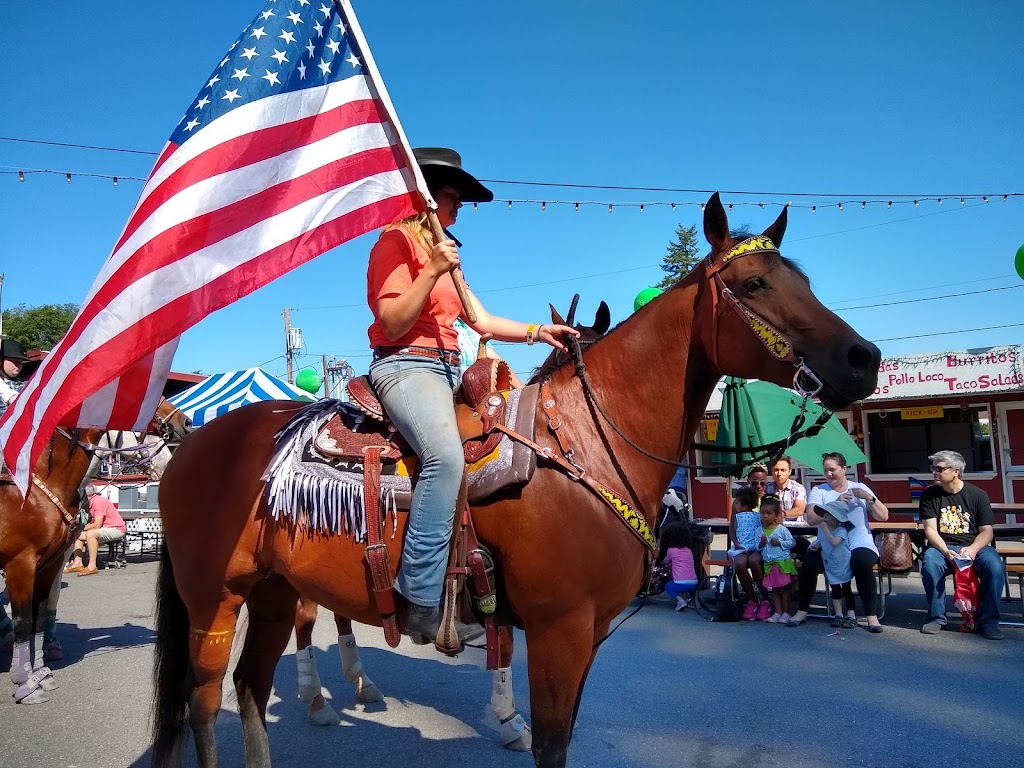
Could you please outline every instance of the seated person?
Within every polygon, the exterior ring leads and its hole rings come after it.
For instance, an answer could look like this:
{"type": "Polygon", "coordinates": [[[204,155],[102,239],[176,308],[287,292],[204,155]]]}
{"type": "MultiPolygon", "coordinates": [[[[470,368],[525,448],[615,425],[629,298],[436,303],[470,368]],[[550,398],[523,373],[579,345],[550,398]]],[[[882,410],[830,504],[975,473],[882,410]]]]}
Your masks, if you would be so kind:
{"type": "Polygon", "coordinates": [[[125,523],[112,503],[101,495],[91,483],[86,488],[90,511],[90,521],[84,528],[75,545],[73,562],[66,568],[64,572],[77,572],[80,576],[95,575],[98,571],[96,566],[99,545],[118,541],[124,538],[126,531],[125,523]],[[83,565],[83,544],[88,549],[89,567],[83,565]]]}
{"type": "Polygon", "coordinates": [[[928,620],[920,631],[926,634],[936,634],[946,625],[945,604],[945,578],[956,567],[955,558],[972,562],[980,583],[981,607],[977,625],[978,632],[987,639],[1001,640],[999,601],[1005,578],[1004,564],[993,546],[993,513],[989,498],[982,489],[965,483],[962,479],[965,463],[962,454],[944,449],[929,457],[936,483],[923,492],[920,499],[920,515],[928,545],[922,557],[921,575],[928,605],[928,620]]]}
{"type": "Polygon", "coordinates": [[[772,614],[772,607],[762,583],[764,575],[763,559],[759,550],[762,531],[761,520],[758,512],[753,511],[758,502],[758,494],[752,487],[745,487],[736,491],[733,501],[733,513],[730,525],[729,538],[730,546],[728,553],[733,562],[737,576],[748,598],[748,602],[743,611],[743,620],[767,620],[772,614]]]}

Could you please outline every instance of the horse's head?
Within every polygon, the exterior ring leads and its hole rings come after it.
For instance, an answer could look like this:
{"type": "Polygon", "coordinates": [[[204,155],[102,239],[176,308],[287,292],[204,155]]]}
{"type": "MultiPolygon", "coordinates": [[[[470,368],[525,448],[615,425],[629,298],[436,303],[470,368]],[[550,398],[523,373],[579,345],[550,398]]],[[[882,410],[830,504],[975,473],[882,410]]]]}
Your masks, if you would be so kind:
{"type": "Polygon", "coordinates": [[[162,397],[153,418],[148,428],[147,433],[161,436],[166,442],[173,442],[183,439],[192,429],[192,420],[178,408],[162,397]]]}
{"type": "MultiPolygon", "coordinates": [[[[593,325],[587,326],[580,324],[574,324],[576,310],[580,296],[575,294],[567,316],[563,318],[553,305],[549,304],[551,315],[552,323],[571,326],[580,331],[579,343],[584,349],[606,334],[610,326],[610,309],[602,299],[596,312],[593,325]]],[[[535,370],[530,379],[529,383],[533,383],[545,377],[569,360],[568,352],[561,350],[553,350],[545,362],[535,370]]]]}
{"type": "Polygon", "coordinates": [[[693,272],[703,283],[695,317],[705,349],[714,367],[724,374],[763,379],[817,396],[826,407],[838,410],[873,393],[881,355],[877,347],[857,334],[850,326],[822,305],[811,291],[807,277],[778,251],[787,226],[787,209],[761,236],[736,238],[730,232],[726,212],[716,192],[705,206],[704,231],[712,251],[693,272]]]}

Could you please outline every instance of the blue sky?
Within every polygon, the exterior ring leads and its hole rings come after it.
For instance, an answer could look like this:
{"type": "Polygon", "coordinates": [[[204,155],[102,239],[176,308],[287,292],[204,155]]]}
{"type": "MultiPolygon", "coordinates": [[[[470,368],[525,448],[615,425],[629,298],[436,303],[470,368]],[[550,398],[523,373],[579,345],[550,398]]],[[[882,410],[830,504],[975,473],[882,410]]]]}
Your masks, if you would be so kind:
{"type": "MultiPolygon", "coordinates": [[[[792,209],[783,252],[803,265],[819,297],[831,308],[916,300],[840,314],[890,356],[1022,342],[1024,326],[954,334],[943,332],[1020,323],[1024,283],[1013,271],[1013,255],[1024,241],[1024,198],[1000,199],[1003,193],[1023,192],[1024,101],[1020,99],[1024,6],[1018,2],[772,3],[596,2],[353,2],[365,33],[412,145],[455,147],[469,170],[485,179],[646,187],[775,192],[760,198],[725,193],[732,224],[760,231],[775,219],[781,201],[819,203],[818,210],[792,209]],[[945,196],[943,203],[845,205],[842,213],[826,192],[857,200],[898,195],[945,196]],[[958,194],[990,194],[990,202],[959,204],[958,194]]],[[[263,4],[247,0],[147,5],[113,0],[79,10],[47,3],[2,6],[1,136],[159,151],[214,66],[263,4]]],[[[699,205],[606,208],[608,202],[701,202],[708,194],[543,188],[494,183],[495,197],[549,201],[548,205],[495,203],[463,211],[457,226],[467,278],[489,311],[529,322],[546,320],[549,301],[565,311],[574,292],[582,293],[580,316],[591,317],[600,299],[609,302],[615,323],[629,316],[636,293],[661,279],[661,259],[677,224],[700,224],[699,205]],[[554,201],[599,201],[603,205],[555,205],[554,201]]],[[[154,157],[0,141],[0,265],[3,307],[81,301],[125,223],[140,191],[154,157]],[[12,170],[70,170],[74,177],[30,173],[23,184],[12,170]],[[121,175],[117,188],[108,180],[79,174],[121,175]]],[[[174,368],[209,373],[257,365],[279,374],[285,370],[282,311],[287,306],[307,345],[299,364],[319,366],[321,354],[346,357],[359,373],[368,366],[365,260],[375,234],[348,243],[201,322],[183,336],[174,368]]],[[[543,349],[504,344],[500,349],[521,373],[541,362],[543,349]]]]}

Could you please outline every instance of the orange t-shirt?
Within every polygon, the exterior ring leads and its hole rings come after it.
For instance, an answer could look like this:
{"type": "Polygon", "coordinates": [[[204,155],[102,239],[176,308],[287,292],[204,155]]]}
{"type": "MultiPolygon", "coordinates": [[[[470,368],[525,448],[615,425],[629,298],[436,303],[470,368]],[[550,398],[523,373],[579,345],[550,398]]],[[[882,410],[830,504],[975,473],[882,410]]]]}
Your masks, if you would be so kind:
{"type": "Polygon", "coordinates": [[[383,332],[377,313],[379,299],[398,297],[406,291],[430,260],[430,254],[400,225],[385,229],[371,251],[367,274],[367,299],[375,320],[368,329],[370,346],[418,346],[458,351],[458,337],[453,325],[463,309],[450,272],[442,275],[435,284],[419,316],[406,334],[397,340],[389,339],[383,332]]]}

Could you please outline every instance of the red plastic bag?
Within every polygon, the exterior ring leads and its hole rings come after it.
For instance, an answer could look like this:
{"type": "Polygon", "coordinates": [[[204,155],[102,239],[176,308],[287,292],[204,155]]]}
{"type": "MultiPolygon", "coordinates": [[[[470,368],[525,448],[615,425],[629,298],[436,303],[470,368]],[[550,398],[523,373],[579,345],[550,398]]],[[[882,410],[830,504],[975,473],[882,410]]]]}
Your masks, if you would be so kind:
{"type": "Polygon", "coordinates": [[[954,567],[954,607],[961,612],[963,621],[960,632],[976,632],[976,624],[980,608],[979,603],[979,595],[980,583],[973,564],[962,570],[954,567]]]}

